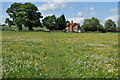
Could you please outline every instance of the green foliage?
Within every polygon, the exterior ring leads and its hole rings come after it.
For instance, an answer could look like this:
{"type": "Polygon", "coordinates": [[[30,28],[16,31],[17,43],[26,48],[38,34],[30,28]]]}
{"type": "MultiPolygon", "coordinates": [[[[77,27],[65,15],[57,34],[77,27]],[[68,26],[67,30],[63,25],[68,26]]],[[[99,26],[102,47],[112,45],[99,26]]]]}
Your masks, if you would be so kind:
{"type": "Polygon", "coordinates": [[[105,32],[105,30],[101,24],[100,23],[98,19],[93,17],[90,19],[86,19],[85,18],[84,23],[81,28],[82,28],[82,31],[98,31],[105,32]]]}
{"type": "Polygon", "coordinates": [[[62,15],[61,16],[57,18],[56,22],[58,27],[57,29],[60,30],[62,30],[66,28],[66,22],[65,17],[66,16],[62,15]]]}
{"type": "Polygon", "coordinates": [[[56,16],[54,15],[49,16],[46,17],[42,20],[44,27],[48,28],[46,29],[55,30],[57,27],[56,20],[56,16]]]}
{"type": "MultiPolygon", "coordinates": [[[[11,18],[12,18],[14,23],[18,26],[21,26],[22,28],[22,24],[23,25],[29,28],[29,30],[33,30],[33,27],[36,27],[41,26],[40,19],[38,18],[42,18],[40,11],[39,13],[37,8],[34,4],[28,3],[23,3],[25,4],[19,3],[15,3],[11,5],[10,8],[9,7],[6,11],[11,18]]],[[[17,29],[22,30],[20,28],[17,29]]]]}
{"type": "Polygon", "coordinates": [[[116,26],[115,22],[110,19],[109,19],[105,21],[104,25],[105,29],[109,32],[114,31],[116,31],[116,26]]]}
{"type": "Polygon", "coordinates": [[[42,20],[44,27],[48,28],[46,29],[55,30],[61,30],[65,29],[66,25],[66,22],[65,17],[66,16],[62,15],[59,17],[57,19],[55,15],[51,15],[53,16],[48,16],[46,17],[42,20]]]}
{"type": "Polygon", "coordinates": [[[70,23],[71,22],[67,20],[66,23],[70,23]]]}
{"type": "Polygon", "coordinates": [[[10,28],[13,23],[11,20],[8,19],[10,18],[6,18],[5,23],[7,23],[9,26],[10,28]]]}
{"type": "Polygon", "coordinates": [[[86,31],[93,31],[92,24],[92,23],[91,19],[84,19],[84,22],[82,26],[82,29],[86,31]]]}
{"type": "Polygon", "coordinates": [[[10,8],[9,7],[6,11],[10,17],[11,18],[13,19],[14,22],[14,20],[17,16],[17,14],[15,13],[20,12],[20,6],[23,4],[19,3],[15,3],[11,5],[10,8]]]}
{"type": "Polygon", "coordinates": [[[100,24],[100,25],[97,26],[98,31],[99,31],[103,33],[107,32],[105,31],[107,30],[103,27],[104,26],[100,24]]]}

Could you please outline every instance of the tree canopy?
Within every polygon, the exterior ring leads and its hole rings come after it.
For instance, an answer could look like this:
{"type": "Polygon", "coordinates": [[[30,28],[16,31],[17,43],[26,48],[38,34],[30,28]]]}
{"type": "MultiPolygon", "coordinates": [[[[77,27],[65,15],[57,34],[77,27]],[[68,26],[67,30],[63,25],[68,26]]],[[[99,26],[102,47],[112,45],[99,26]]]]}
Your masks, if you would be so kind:
{"type": "Polygon", "coordinates": [[[58,29],[57,27],[58,30],[62,30],[66,28],[66,20],[64,15],[60,15],[62,16],[58,17],[56,21],[57,25],[58,29]]]}
{"type": "Polygon", "coordinates": [[[55,30],[57,27],[56,20],[56,16],[54,15],[49,16],[46,17],[42,20],[44,27],[48,28],[46,29],[55,30]]]}
{"type": "Polygon", "coordinates": [[[109,19],[105,21],[104,25],[105,29],[109,32],[114,31],[116,31],[116,26],[115,22],[110,19],[109,19]]]}
{"type": "Polygon", "coordinates": [[[105,31],[103,27],[100,23],[98,19],[94,17],[90,18],[92,19],[84,19],[84,22],[82,26],[82,30],[87,31],[100,31],[104,32],[105,31]]]}
{"type": "Polygon", "coordinates": [[[40,12],[38,12],[38,9],[34,4],[30,3],[23,3],[25,4],[19,3],[15,3],[11,5],[10,8],[9,7],[6,11],[10,17],[11,19],[12,17],[13,22],[17,25],[19,30],[22,30],[22,25],[24,25],[24,26],[29,28],[29,30],[33,30],[33,27],[37,27],[41,25],[39,17],[40,18],[42,18],[42,16],[40,12]]]}

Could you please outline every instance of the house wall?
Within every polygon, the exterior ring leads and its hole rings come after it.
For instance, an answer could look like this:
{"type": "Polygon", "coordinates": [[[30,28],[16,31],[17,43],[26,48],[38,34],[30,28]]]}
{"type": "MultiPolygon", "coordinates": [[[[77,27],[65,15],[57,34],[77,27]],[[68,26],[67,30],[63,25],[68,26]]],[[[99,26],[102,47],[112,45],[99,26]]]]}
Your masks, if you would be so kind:
{"type": "Polygon", "coordinates": [[[69,29],[69,32],[73,32],[73,29],[77,29],[76,30],[80,29],[80,24],[78,23],[73,23],[73,21],[70,22],[72,23],[66,23],[66,27],[67,25],[66,29],[69,29]]]}

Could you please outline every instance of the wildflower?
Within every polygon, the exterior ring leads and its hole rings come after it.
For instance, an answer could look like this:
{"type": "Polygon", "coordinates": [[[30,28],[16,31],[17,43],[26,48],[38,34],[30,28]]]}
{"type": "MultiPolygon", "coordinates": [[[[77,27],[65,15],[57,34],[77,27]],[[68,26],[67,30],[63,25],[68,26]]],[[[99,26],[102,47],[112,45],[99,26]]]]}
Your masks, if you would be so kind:
{"type": "Polygon", "coordinates": [[[108,72],[113,72],[113,69],[109,69],[108,72]]]}

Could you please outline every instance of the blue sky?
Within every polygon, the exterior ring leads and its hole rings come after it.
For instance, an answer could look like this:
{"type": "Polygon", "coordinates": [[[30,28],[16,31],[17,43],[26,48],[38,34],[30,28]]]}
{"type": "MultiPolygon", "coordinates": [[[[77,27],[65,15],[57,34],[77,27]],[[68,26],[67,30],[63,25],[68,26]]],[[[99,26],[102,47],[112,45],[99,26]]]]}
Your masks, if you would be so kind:
{"type": "MultiPolygon", "coordinates": [[[[67,20],[71,21],[72,20],[75,22],[82,24],[83,24],[84,19],[94,17],[98,18],[101,23],[103,24],[105,20],[110,19],[111,19],[117,23],[118,13],[117,15],[118,11],[118,2],[30,2],[36,5],[41,13],[43,13],[41,14],[45,17],[49,15],[55,14],[57,18],[58,17],[61,16],[63,14],[65,15],[66,19],[67,20]]],[[[4,23],[6,17],[7,18],[8,16],[6,12],[6,9],[10,7],[10,5],[14,3],[15,2],[2,2],[2,13],[0,17],[2,18],[1,24],[2,23],[4,23]]]]}

